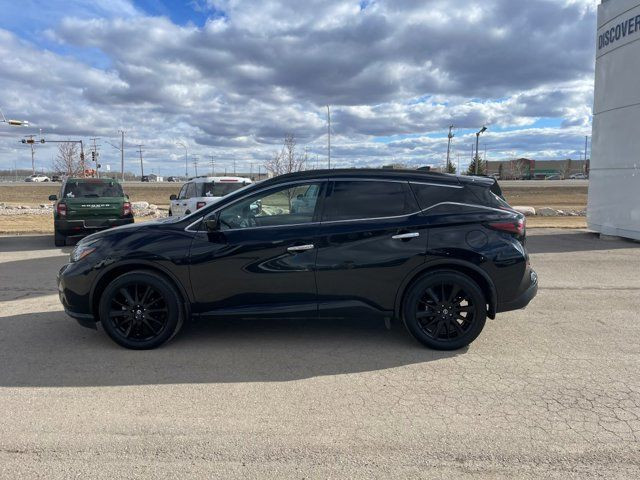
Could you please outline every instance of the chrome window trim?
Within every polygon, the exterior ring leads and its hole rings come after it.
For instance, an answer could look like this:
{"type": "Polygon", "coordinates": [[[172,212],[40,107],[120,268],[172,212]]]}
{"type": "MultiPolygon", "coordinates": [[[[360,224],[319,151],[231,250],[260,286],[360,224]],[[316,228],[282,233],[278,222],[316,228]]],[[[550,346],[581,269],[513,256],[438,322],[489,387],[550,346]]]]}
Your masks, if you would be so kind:
{"type": "Polygon", "coordinates": [[[461,185],[456,185],[442,184],[427,182],[417,181],[413,181],[409,180],[410,185],[411,184],[426,185],[438,187],[451,188],[462,189],[465,187],[461,185]]]}
{"type": "MultiPolygon", "coordinates": [[[[455,205],[494,211],[502,214],[508,211],[482,205],[447,201],[449,202],[440,202],[424,209],[401,215],[380,217],[349,219],[327,221],[313,222],[267,226],[261,226],[249,227],[238,229],[229,229],[223,231],[253,230],[253,229],[276,228],[289,227],[305,225],[313,226],[338,223],[355,222],[371,221],[395,219],[407,217],[426,212],[441,205],[455,205]]],[[[337,181],[334,179],[311,179],[303,181],[294,181],[276,185],[265,190],[295,184],[316,183],[320,182],[337,181]]],[[[184,230],[194,233],[207,233],[206,231],[194,230],[189,228],[202,221],[202,217],[187,226],[184,230]]],[[[405,180],[387,180],[385,179],[381,181],[387,181],[405,183],[423,183],[421,182],[413,182],[405,180]]],[[[247,198],[243,197],[225,206],[230,206],[247,198]]],[[[355,179],[359,181],[379,181],[376,179],[355,179]]],[[[209,213],[213,214],[225,207],[221,207],[209,213]]],[[[464,188],[463,186],[447,186],[445,187],[464,188]]],[[[354,181],[350,179],[343,179],[347,181],[354,181]]],[[[190,214],[194,216],[197,212],[190,214]]],[[[433,184],[439,186],[445,186],[443,185],[433,184]]]]}

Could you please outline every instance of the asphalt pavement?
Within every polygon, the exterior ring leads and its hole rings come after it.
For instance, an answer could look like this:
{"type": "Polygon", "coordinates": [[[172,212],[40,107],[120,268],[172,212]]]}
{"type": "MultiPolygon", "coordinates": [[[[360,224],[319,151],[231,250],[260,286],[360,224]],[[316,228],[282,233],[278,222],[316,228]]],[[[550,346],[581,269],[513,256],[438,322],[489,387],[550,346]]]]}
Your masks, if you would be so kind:
{"type": "Polygon", "coordinates": [[[498,315],[469,348],[454,352],[438,352],[422,348],[397,325],[388,332],[381,321],[371,319],[198,322],[161,349],[143,352],[126,351],[112,343],[103,332],[82,328],[63,313],[55,291],[55,272],[67,259],[70,248],[56,249],[50,236],[0,237],[0,478],[337,478],[484,478],[631,479],[640,475],[640,242],[599,240],[593,233],[568,230],[531,230],[528,242],[532,263],[540,277],[540,291],[528,309],[498,315]]]}

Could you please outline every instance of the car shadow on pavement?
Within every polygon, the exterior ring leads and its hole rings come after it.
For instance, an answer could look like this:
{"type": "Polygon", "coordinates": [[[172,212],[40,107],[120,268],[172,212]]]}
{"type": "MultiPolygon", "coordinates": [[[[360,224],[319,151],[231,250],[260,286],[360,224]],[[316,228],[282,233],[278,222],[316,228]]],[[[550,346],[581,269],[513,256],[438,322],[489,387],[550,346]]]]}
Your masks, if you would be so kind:
{"type": "Polygon", "coordinates": [[[561,230],[550,234],[548,231],[532,234],[528,234],[526,242],[527,250],[530,254],[547,253],[565,253],[585,251],[618,250],[616,249],[636,249],[640,250],[640,243],[625,239],[607,240],[601,240],[596,233],[579,230],[569,230],[565,231],[561,230]]]}
{"type": "Polygon", "coordinates": [[[374,319],[288,320],[261,320],[201,321],[191,324],[167,345],[153,351],[134,351],[123,349],[112,342],[101,329],[97,332],[79,326],[62,312],[42,312],[0,318],[0,387],[35,386],[40,387],[91,386],[194,383],[265,382],[287,381],[322,376],[381,370],[407,365],[439,360],[466,353],[466,348],[451,353],[429,350],[412,339],[402,326],[397,325],[390,331],[386,330],[382,321],[374,319]]]}
{"type": "Polygon", "coordinates": [[[70,252],[80,237],[69,238],[66,247],[55,247],[54,240],[53,234],[19,235],[4,235],[0,236],[0,253],[5,252],[23,252],[45,250],[52,250],[57,249],[70,252]]]}
{"type": "Polygon", "coordinates": [[[68,255],[55,255],[45,257],[24,259],[0,263],[0,301],[16,300],[27,297],[31,298],[46,295],[57,294],[56,275],[60,268],[69,261],[68,255]]]}

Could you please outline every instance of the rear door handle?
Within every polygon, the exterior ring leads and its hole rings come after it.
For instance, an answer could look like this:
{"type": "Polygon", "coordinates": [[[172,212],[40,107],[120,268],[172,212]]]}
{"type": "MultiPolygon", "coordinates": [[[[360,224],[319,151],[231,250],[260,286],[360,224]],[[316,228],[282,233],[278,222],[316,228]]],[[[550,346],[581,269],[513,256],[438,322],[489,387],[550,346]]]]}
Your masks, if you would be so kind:
{"type": "Polygon", "coordinates": [[[392,239],[399,240],[415,238],[420,236],[419,232],[411,232],[407,233],[399,234],[392,236],[392,239]]]}
{"type": "Polygon", "coordinates": [[[292,253],[306,251],[310,250],[314,248],[314,244],[309,244],[305,245],[301,245],[288,247],[287,250],[289,252],[294,252],[292,253]]]}

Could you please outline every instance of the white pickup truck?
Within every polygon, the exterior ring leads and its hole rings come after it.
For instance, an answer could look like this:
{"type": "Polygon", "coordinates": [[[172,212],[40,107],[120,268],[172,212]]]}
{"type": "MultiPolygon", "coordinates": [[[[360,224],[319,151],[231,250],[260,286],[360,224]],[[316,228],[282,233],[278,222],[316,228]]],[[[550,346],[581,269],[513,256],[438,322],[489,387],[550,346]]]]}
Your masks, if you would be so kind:
{"type": "Polygon", "coordinates": [[[183,185],[178,195],[170,195],[170,203],[169,216],[182,216],[187,215],[209,204],[214,203],[224,196],[243,187],[252,183],[249,178],[228,176],[218,177],[205,176],[193,178],[183,185]]]}

